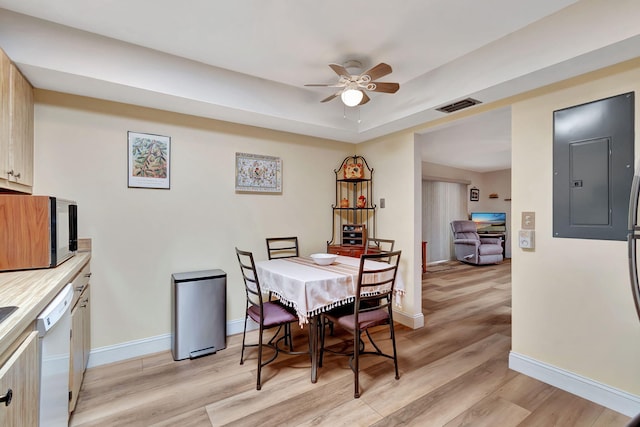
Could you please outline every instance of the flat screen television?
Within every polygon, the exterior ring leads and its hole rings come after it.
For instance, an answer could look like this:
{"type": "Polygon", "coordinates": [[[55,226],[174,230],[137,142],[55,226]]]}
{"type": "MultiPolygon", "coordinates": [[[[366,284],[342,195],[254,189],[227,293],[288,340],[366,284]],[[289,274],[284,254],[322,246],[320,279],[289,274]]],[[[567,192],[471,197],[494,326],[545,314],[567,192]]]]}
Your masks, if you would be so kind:
{"type": "Polygon", "coordinates": [[[502,233],[506,232],[506,213],[502,212],[472,212],[470,219],[475,222],[478,233],[502,233]]]}

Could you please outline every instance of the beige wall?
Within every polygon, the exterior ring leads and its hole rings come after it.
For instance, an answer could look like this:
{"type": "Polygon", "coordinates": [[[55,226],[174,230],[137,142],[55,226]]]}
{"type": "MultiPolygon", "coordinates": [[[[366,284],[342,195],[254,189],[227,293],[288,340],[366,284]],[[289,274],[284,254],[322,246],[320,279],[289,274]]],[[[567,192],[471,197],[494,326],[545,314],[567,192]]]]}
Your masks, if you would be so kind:
{"type": "MultiPolygon", "coordinates": [[[[636,92],[636,124],[640,111],[640,66],[637,61],[630,70],[628,64],[572,82],[573,86],[557,85],[539,96],[515,103],[512,109],[512,147],[513,229],[518,231],[520,212],[536,211],[535,250],[524,250],[514,247],[512,255],[513,331],[513,351],[546,364],[580,375],[636,395],[640,394],[640,328],[631,295],[628,275],[626,242],[552,237],[552,112],[556,110],[632,91],[636,92]]],[[[640,152],[636,136],[636,153],[640,152]]]]}
{"type": "Polygon", "coordinates": [[[402,301],[401,316],[395,318],[413,327],[422,327],[424,323],[421,304],[421,213],[420,159],[412,132],[402,132],[357,145],[358,154],[363,155],[374,169],[374,195],[376,204],[379,204],[379,198],[386,198],[386,208],[377,210],[377,233],[379,237],[396,239],[395,248],[402,250],[400,271],[405,284],[406,294],[402,301]]]}
{"type": "MultiPolygon", "coordinates": [[[[257,259],[266,259],[265,236],[298,235],[302,254],[325,251],[331,228],[331,206],[334,201],[334,170],[346,156],[354,153],[353,145],[118,104],[37,90],[35,113],[35,193],[74,199],[79,203],[79,235],[93,238],[92,279],[92,349],[168,334],[170,330],[171,273],[219,268],[228,274],[227,319],[243,320],[244,292],[234,251],[234,246],[253,251],[257,259]],[[171,190],[159,190],[127,188],[127,130],[171,136],[171,190]],[[234,190],[235,152],[247,152],[281,157],[283,162],[283,191],[281,195],[236,194],[234,190]]],[[[385,169],[374,161],[375,168],[385,169]]]]}

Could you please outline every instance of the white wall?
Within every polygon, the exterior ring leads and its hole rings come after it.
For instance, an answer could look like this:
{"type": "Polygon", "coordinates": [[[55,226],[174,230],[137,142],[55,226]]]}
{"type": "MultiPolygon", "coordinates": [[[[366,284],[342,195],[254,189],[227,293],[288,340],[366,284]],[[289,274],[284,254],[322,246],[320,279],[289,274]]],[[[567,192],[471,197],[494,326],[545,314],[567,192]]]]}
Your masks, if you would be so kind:
{"type": "Polygon", "coordinates": [[[354,145],[284,133],[44,91],[37,91],[35,113],[35,193],[55,195],[76,200],[79,205],[79,235],[93,239],[92,274],[92,350],[170,334],[171,328],[170,303],[172,273],[219,268],[227,273],[227,319],[231,321],[244,319],[244,291],[233,247],[253,251],[257,259],[266,259],[265,236],[298,235],[302,254],[324,251],[331,236],[331,205],[334,201],[334,170],[346,156],[354,154],[354,145]],[[127,188],[127,130],[171,136],[171,190],[160,190],[127,188]],[[234,189],[235,152],[243,152],[281,157],[283,162],[283,190],[281,195],[237,194],[234,189]]]}
{"type": "MultiPolygon", "coordinates": [[[[512,109],[512,166],[513,212],[512,225],[517,230],[521,211],[534,211],[536,215],[535,250],[523,250],[514,246],[512,256],[513,331],[512,346],[513,352],[552,368],[568,372],[628,393],[640,395],[640,327],[632,299],[628,275],[626,242],[552,237],[552,171],[553,111],[631,91],[636,91],[635,122],[640,124],[640,61],[636,60],[568,83],[549,88],[536,97],[515,103],[512,109]]],[[[636,165],[640,150],[636,135],[636,165]]]]}

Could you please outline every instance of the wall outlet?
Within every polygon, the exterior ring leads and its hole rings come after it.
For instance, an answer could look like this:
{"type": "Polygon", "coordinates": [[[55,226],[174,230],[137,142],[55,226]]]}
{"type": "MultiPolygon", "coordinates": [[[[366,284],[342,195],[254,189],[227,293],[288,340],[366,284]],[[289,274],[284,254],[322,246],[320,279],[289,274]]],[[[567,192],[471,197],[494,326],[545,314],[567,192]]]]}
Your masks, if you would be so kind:
{"type": "Polygon", "coordinates": [[[521,228],[525,230],[534,230],[535,228],[535,212],[522,212],[521,223],[521,228]]]}
{"type": "Polygon", "coordinates": [[[385,198],[381,198],[380,201],[380,208],[385,208],[385,198]]]}
{"type": "Polygon", "coordinates": [[[535,245],[534,236],[536,231],[532,230],[520,230],[518,233],[518,239],[519,247],[525,249],[534,249],[535,245]]]}

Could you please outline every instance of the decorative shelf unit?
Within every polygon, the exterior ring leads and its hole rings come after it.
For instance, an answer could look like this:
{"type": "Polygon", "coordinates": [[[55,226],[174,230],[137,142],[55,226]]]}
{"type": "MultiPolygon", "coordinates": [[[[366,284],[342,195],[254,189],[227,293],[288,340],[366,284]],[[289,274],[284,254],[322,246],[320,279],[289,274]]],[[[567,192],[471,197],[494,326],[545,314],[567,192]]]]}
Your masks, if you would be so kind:
{"type": "Polygon", "coordinates": [[[342,255],[358,257],[363,253],[367,235],[374,236],[376,224],[375,217],[376,206],[373,202],[373,170],[362,156],[349,156],[344,159],[339,168],[334,170],[336,186],[336,197],[335,202],[332,206],[333,217],[332,222],[332,238],[327,243],[327,252],[342,255]]]}

